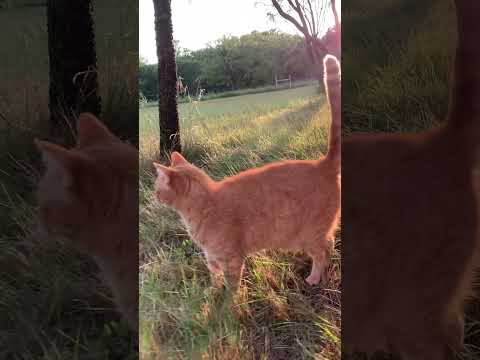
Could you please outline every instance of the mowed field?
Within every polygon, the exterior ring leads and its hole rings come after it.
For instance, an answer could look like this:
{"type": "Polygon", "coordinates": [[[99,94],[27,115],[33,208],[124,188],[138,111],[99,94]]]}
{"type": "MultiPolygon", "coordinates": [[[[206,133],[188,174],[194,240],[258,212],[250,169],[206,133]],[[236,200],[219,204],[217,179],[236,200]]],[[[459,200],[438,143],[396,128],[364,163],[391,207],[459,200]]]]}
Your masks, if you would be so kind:
{"type": "MultiPolygon", "coordinates": [[[[310,270],[310,259],[305,255],[268,250],[248,257],[240,291],[231,299],[223,302],[211,288],[209,274],[202,255],[189,237],[176,214],[155,201],[152,187],[154,179],[151,162],[158,148],[157,108],[147,106],[140,110],[141,127],[140,198],[140,348],[143,359],[327,359],[331,360],[340,359],[340,258],[338,250],[328,270],[328,280],[323,284],[311,288],[304,280],[310,270]]],[[[318,95],[315,86],[296,89],[205,101],[198,104],[199,113],[191,113],[188,103],[180,106],[183,145],[186,158],[202,168],[216,179],[235,174],[245,169],[282,159],[306,159],[317,158],[326,151],[330,122],[330,115],[323,95],[318,95]]]]}
{"type": "MultiPolygon", "coordinates": [[[[178,109],[183,126],[189,128],[196,121],[204,119],[223,118],[235,115],[249,113],[266,112],[280,108],[299,99],[311,98],[317,95],[317,86],[306,86],[297,88],[280,91],[276,91],[223,98],[214,99],[195,103],[182,103],[178,105],[178,109]]],[[[147,136],[153,130],[158,131],[158,109],[156,104],[148,104],[142,107],[140,115],[140,134],[147,136]]]]}

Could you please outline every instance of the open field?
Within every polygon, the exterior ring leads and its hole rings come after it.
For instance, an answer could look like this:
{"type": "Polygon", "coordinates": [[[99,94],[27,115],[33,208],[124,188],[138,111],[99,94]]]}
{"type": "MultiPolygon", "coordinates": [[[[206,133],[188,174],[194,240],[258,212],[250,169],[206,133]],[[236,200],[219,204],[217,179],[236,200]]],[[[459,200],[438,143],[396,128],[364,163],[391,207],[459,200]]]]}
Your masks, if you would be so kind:
{"type": "MultiPolygon", "coordinates": [[[[209,274],[202,256],[187,235],[177,216],[170,210],[156,203],[152,190],[153,177],[151,159],[155,157],[158,138],[154,121],[157,108],[141,109],[140,116],[143,129],[140,141],[141,157],[140,174],[140,347],[143,359],[229,359],[233,360],[274,359],[340,359],[340,258],[337,252],[328,271],[329,279],[326,284],[310,287],[304,280],[310,269],[310,262],[305,255],[272,251],[262,252],[248,258],[241,288],[231,304],[221,302],[211,288],[209,274]]],[[[314,95],[315,89],[302,88],[273,93],[249,95],[200,103],[201,117],[188,117],[182,104],[182,133],[185,156],[216,179],[279,159],[303,159],[316,158],[326,151],[330,118],[323,96],[314,95]]]]}
{"type": "MultiPolygon", "coordinates": [[[[305,98],[312,98],[317,96],[317,86],[306,86],[302,87],[272,92],[259,93],[225,98],[220,98],[202,101],[195,104],[187,103],[182,103],[178,105],[179,114],[182,120],[182,127],[188,128],[194,125],[192,122],[199,122],[208,119],[219,119],[243,113],[244,115],[248,113],[253,114],[260,112],[267,112],[286,105],[298,99],[305,98]]],[[[147,104],[143,106],[140,116],[140,132],[142,137],[152,131],[158,131],[158,109],[155,104],[147,104]]]]}
{"type": "MultiPolygon", "coordinates": [[[[227,91],[216,93],[209,93],[202,96],[202,100],[211,100],[221,98],[240,96],[252,94],[257,94],[269,92],[282,91],[289,88],[288,84],[284,84],[277,87],[274,85],[268,85],[254,88],[250,88],[235,90],[227,91]]],[[[292,89],[300,87],[309,86],[315,86],[319,82],[316,80],[309,79],[305,80],[292,80],[292,89]]],[[[189,98],[184,96],[179,99],[179,103],[184,103],[189,102],[189,98]]],[[[194,94],[190,94],[192,98],[195,97],[194,94]]]]}

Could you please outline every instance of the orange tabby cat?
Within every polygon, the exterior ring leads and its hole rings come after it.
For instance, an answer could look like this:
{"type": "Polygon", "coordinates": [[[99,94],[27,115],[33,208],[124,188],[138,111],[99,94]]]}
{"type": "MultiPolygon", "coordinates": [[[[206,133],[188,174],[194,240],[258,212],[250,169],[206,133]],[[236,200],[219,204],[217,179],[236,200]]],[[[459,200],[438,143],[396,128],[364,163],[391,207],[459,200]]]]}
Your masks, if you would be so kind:
{"type": "Polygon", "coordinates": [[[306,280],[311,285],[319,283],[334,243],[334,234],[339,222],[340,212],[340,106],[340,67],[335,57],[327,56],[324,62],[326,76],[325,81],[332,114],[332,122],[328,155],[317,160],[303,160],[282,161],[246,171],[218,182],[211,179],[205,172],[186,161],[179,153],[172,153],[170,168],[154,162],[157,172],[155,185],[156,197],[177,211],[186,225],[192,238],[204,252],[208,267],[212,274],[224,273],[227,285],[234,289],[238,286],[245,257],[248,253],[267,248],[279,248],[306,251],[313,260],[311,272],[306,280]]]}
{"type": "Polygon", "coordinates": [[[78,120],[78,136],[77,145],[70,150],[48,142],[35,140],[46,165],[46,172],[39,184],[38,191],[40,229],[48,236],[58,236],[69,239],[76,246],[94,256],[107,283],[112,289],[116,303],[132,328],[138,329],[138,152],[135,148],[120,141],[97,119],[91,114],[83,113],[78,120]]]}
{"type": "Polygon", "coordinates": [[[478,264],[480,218],[476,199],[474,170],[480,138],[480,49],[478,45],[480,1],[457,0],[458,39],[451,104],[447,122],[443,125],[418,134],[356,134],[343,139],[343,186],[346,201],[343,205],[342,290],[342,350],[346,353],[360,352],[371,354],[380,351],[392,353],[405,360],[430,359],[434,360],[453,359],[455,352],[462,350],[464,333],[464,304],[470,294],[474,267],[478,264]]]}

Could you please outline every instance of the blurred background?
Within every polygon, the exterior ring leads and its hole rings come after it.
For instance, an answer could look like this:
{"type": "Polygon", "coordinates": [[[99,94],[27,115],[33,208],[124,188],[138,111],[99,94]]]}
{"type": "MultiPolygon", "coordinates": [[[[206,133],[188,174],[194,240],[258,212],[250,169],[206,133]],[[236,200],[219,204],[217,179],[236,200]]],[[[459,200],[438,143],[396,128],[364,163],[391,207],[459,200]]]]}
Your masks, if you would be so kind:
{"type": "MultiPolygon", "coordinates": [[[[139,355],[127,328],[120,320],[112,304],[110,291],[98,279],[96,266],[90,258],[81,254],[62,243],[42,241],[36,237],[35,201],[35,186],[42,170],[38,152],[33,144],[33,138],[63,140],[54,136],[55,128],[49,109],[50,62],[49,51],[63,43],[49,41],[47,24],[51,21],[48,5],[55,9],[67,8],[69,1],[3,0],[0,4],[0,113],[0,267],[0,358],[33,359],[134,358],[139,355]]],[[[133,144],[138,144],[138,1],[97,0],[83,3],[92,6],[91,17],[93,21],[94,48],[97,60],[96,69],[91,69],[98,79],[98,94],[101,100],[100,118],[121,138],[133,144]]],[[[66,32],[54,34],[59,40],[66,32]]],[[[55,58],[58,64],[63,59],[55,58]]]]}

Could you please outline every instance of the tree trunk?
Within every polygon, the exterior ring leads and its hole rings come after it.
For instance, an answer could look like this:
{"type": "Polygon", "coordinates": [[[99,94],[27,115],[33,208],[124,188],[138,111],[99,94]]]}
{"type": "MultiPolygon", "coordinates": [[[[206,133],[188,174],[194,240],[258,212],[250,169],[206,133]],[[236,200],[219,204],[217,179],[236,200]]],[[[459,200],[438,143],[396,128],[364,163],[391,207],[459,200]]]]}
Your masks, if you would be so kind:
{"type": "Polygon", "coordinates": [[[101,111],[101,101],[98,91],[95,42],[92,13],[92,5],[91,0],[80,1],[58,0],[47,0],[47,19],[50,75],[49,102],[51,124],[51,135],[59,140],[63,140],[67,144],[74,144],[75,134],[75,119],[80,112],[90,112],[98,116],[101,111]]]}
{"type": "Polygon", "coordinates": [[[176,91],[177,77],[176,69],[175,52],[173,40],[173,31],[171,15],[171,0],[153,0],[154,5],[156,40],[158,63],[159,120],[160,136],[160,148],[161,154],[181,150],[178,109],[177,108],[177,95],[176,91]]]}

